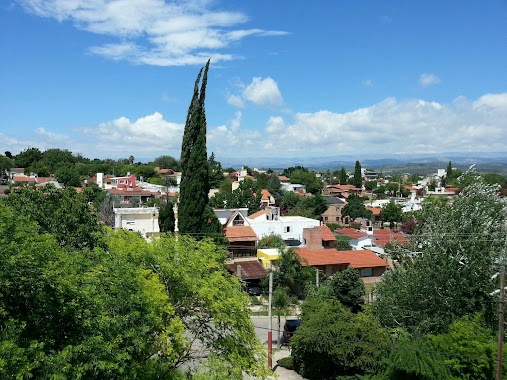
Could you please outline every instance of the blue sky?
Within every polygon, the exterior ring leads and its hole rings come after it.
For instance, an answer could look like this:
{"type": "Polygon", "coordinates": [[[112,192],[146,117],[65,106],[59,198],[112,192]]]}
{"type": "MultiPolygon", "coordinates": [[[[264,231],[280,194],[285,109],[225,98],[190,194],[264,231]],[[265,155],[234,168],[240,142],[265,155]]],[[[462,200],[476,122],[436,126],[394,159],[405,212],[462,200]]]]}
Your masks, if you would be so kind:
{"type": "Polygon", "coordinates": [[[507,4],[505,0],[478,1],[466,0],[430,1],[388,0],[340,1],[194,0],[187,1],[135,0],[4,0],[0,5],[0,151],[16,153],[28,147],[67,149],[91,158],[120,157],[153,158],[167,153],[179,158],[183,126],[196,75],[208,58],[212,60],[207,89],[208,152],[214,151],[218,159],[237,157],[319,157],[374,154],[382,157],[405,153],[483,152],[507,152],[507,4]]]}

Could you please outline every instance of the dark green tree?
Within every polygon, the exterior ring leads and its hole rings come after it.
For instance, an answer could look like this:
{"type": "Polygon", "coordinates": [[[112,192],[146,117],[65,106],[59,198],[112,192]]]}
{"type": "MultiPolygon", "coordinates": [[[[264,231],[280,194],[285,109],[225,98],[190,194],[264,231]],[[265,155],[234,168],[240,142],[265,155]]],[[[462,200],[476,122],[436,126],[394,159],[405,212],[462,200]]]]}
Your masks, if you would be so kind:
{"type": "Polygon", "coordinates": [[[72,188],[60,190],[48,185],[41,190],[31,189],[24,189],[17,193],[11,194],[5,201],[10,207],[21,215],[25,215],[38,224],[39,233],[52,233],[60,245],[78,249],[88,248],[92,249],[100,245],[100,234],[102,228],[86,200],[87,195],[79,194],[72,188]]]}
{"type": "Polygon", "coordinates": [[[403,213],[401,205],[398,205],[394,202],[392,201],[383,207],[380,213],[380,217],[383,222],[389,222],[390,226],[390,228],[393,228],[394,224],[402,221],[402,217],[403,213]]]}
{"type": "Polygon", "coordinates": [[[449,178],[449,180],[453,178],[453,170],[451,161],[449,161],[446,171],[446,176],[448,180],[449,178]]]}
{"type": "Polygon", "coordinates": [[[81,187],[81,181],[78,171],[77,173],[76,166],[70,165],[68,166],[62,166],[56,171],[55,176],[58,182],[63,183],[67,187],[81,187]]]}
{"type": "Polygon", "coordinates": [[[362,186],[362,180],[361,165],[359,161],[356,161],[354,170],[353,185],[358,188],[361,188],[362,186]]]}
{"type": "Polygon", "coordinates": [[[283,250],[286,246],[286,245],[284,241],[280,235],[272,234],[265,236],[258,241],[258,243],[257,247],[260,248],[277,248],[283,250]]]}
{"type": "Polygon", "coordinates": [[[374,310],[383,324],[390,327],[405,327],[409,332],[420,333],[443,333],[453,321],[467,315],[474,314],[478,311],[484,311],[485,318],[492,326],[496,309],[491,293],[498,285],[491,279],[498,269],[498,261],[503,262],[503,250],[505,242],[506,226],[505,202],[499,196],[497,187],[485,184],[481,177],[472,172],[468,172],[464,180],[471,183],[450,203],[440,200],[428,200],[423,203],[423,209],[417,213],[417,222],[414,233],[410,239],[398,253],[401,258],[401,263],[394,271],[390,271],[375,288],[376,301],[374,310]]]}
{"type": "Polygon", "coordinates": [[[341,185],[343,185],[347,184],[347,179],[348,179],[346,171],[344,167],[342,167],[339,173],[339,181],[341,185]]]}
{"type": "Polygon", "coordinates": [[[390,345],[390,341],[387,331],[381,328],[376,320],[370,316],[363,313],[353,314],[336,300],[320,298],[311,298],[302,304],[301,324],[291,341],[293,351],[295,368],[306,378],[312,380],[335,379],[339,376],[351,376],[376,373],[381,369],[383,358],[390,345]]]}
{"type": "Polygon", "coordinates": [[[26,168],[30,166],[36,162],[42,159],[42,152],[37,148],[27,148],[14,157],[14,160],[16,167],[26,168]]]}
{"type": "Polygon", "coordinates": [[[372,212],[367,210],[361,198],[354,195],[350,195],[347,199],[347,204],[343,207],[342,212],[342,216],[349,216],[353,221],[357,218],[367,218],[367,219],[371,218],[372,212]]]}
{"type": "Polygon", "coordinates": [[[162,168],[167,169],[171,169],[175,171],[176,171],[180,170],[180,165],[178,161],[173,157],[168,155],[158,156],[153,162],[153,165],[162,168]]]}
{"type": "Polygon", "coordinates": [[[160,206],[159,213],[159,227],[161,232],[174,232],[175,224],[175,217],[173,207],[173,202],[165,202],[160,206]]]}
{"type": "Polygon", "coordinates": [[[212,152],[208,159],[209,171],[209,182],[210,188],[214,189],[219,187],[223,179],[224,179],[223,170],[220,162],[216,160],[214,152],[212,152]]]}
{"type": "Polygon", "coordinates": [[[204,230],[216,229],[217,234],[221,232],[218,221],[212,210],[208,210],[208,194],[210,189],[206,145],[206,127],[205,102],[206,88],[210,61],[208,60],[206,66],[199,71],[194,87],[194,93],[189,108],[183,136],[181,158],[182,177],[180,187],[179,207],[178,211],[179,219],[179,230],[185,234],[202,234],[204,230]],[[201,74],[203,78],[200,90],[199,85],[201,74]]]}
{"type": "Polygon", "coordinates": [[[358,270],[349,266],[345,270],[335,273],[328,283],[332,291],[333,296],[342,304],[354,313],[361,311],[364,304],[365,296],[365,290],[364,285],[359,275],[358,270]]]}
{"type": "Polygon", "coordinates": [[[277,175],[272,173],[269,177],[268,180],[267,188],[268,190],[274,198],[275,200],[275,204],[278,205],[280,201],[283,194],[283,192],[280,180],[277,175]]]}

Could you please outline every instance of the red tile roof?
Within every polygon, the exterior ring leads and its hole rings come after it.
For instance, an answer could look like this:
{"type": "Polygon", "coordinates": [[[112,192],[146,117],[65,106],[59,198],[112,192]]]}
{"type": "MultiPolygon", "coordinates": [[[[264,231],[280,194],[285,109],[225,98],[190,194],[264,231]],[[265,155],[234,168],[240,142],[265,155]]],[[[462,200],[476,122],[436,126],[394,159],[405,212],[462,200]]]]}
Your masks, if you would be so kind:
{"type": "Polygon", "coordinates": [[[395,239],[399,244],[403,244],[405,242],[405,238],[403,234],[398,232],[395,232],[389,229],[379,229],[373,231],[373,236],[377,239],[373,241],[376,243],[374,244],[376,244],[383,247],[393,239],[395,239]]]}
{"type": "Polygon", "coordinates": [[[322,232],[322,241],[336,241],[336,237],[335,236],[329,228],[328,226],[324,225],[322,226],[318,226],[315,228],[319,228],[322,232]]]}
{"type": "Polygon", "coordinates": [[[255,260],[253,261],[241,261],[232,263],[227,265],[227,269],[233,274],[237,274],[238,270],[238,264],[241,268],[241,279],[247,280],[250,279],[258,279],[266,277],[268,273],[266,269],[262,265],[259,261],[255,260]]]}
{"type": "Polygon", "coordinates": [[[380,215],[381,209],[382,208],[376,207],[366,207],[367,210],[372,211],[372,215],[376,216],[380,215]]]}
{"type": "Polygon", "coordinates": [[[35,177],[23,176],[13,176],[13,181],[16,182],[37,182],[36,178],[35,177]]]}
{"type": "Polygon", "coordinates": [[[338,229],[334,232],[344,235],[353,239],[357,239],[359,238],[367,235],[366,233],[353,228],[346,228],[342,229],[338,229]]]}
{"type": "Polygon", "coordinates": [[[225,233],[226,237],[230,242],[245,241],[257,241],[258,238],[253,229],[249,226],[230,226],[225,229],[225,233]]]}
{"type": "Polygon", "coordinates": [[[387,263],[370,250],[358,250],[338,251],[334,249],[311,249],[304,247],[296,249],[296,251],[303,260],[301,265],[306,266],[340,265],[350,266],[357,269],[362,268],[386,267],[387,263]]]}
{"type": "Polygon", "coordinates": [[[261,192],[261,200],[270,200],[270,199],[272,196],[270,192],[266,189],[262,189],[261,192]]]}
{"type": "Polygon", "coordinates": [[[261,210],[259,211],[258,211],[248,216],[248,218],[253,219],[255,219],[262,216],[266,214],[265,210],[261,210]]]}
{"type": "Polygon", "coordinates": [[[290,182],[290,179],[288,177],[281,175],[282,176],[278,176],[279,180],[282,182],[290,182]]]}

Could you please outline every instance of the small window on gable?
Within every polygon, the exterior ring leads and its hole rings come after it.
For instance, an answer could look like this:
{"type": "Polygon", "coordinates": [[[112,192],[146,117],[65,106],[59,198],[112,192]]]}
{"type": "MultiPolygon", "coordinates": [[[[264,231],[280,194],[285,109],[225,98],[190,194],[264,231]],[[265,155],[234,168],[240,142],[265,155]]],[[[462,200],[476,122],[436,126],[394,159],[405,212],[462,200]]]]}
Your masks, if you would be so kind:
{"type": "Polygon", "coordinates": [[[360,277],[372,277],[373,275],[373,268],[364,268],[360,269],[360,277]]]}
{"type": "Polygon", "coordinates": [[[291,227],[289,226],[285,226],[284,228],[284,232],[287,233],[291,232],[291,227]]]}
{"type": "Polygon", "coordinates": [[[241,214],[237,214],[233,221],[233,226],[243,226],[244,224],[244,219],[239,215],[241,214]]]}

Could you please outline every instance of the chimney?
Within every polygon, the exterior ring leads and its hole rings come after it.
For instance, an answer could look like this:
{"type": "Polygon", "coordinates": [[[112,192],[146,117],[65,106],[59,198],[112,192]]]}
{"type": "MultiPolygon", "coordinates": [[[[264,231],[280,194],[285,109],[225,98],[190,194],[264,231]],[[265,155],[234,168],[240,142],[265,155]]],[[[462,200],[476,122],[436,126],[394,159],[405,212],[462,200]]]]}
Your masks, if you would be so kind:
{"type": "Polygon", "coordinates": [[[314,227],[312,228],[304,228],[303,231],[303,237],[307,248],[312,249],[323,249],[322,240],[322,231],[320,228],[314,227]]]}

